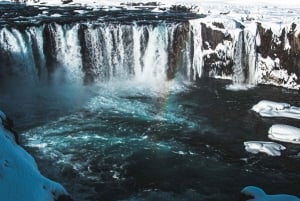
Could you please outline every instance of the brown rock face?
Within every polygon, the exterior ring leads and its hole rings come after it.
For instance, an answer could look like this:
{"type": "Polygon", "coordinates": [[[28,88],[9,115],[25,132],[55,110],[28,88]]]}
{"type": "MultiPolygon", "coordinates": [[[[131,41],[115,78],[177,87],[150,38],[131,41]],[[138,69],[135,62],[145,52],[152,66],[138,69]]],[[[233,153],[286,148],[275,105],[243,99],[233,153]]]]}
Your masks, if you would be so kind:
{"type": "MultiPolygon", "coordinates": [[[[257,52],[261,54],[263,58],[269,57],[273,60],[277,58],[280,60],[280,66],[278,66],[278,69],[286,69],[289,74],[294,73],[299,77],[300,75],[300,34],[297,35],[295,30],[296,30],[297,25],[293,23],[289,29],[283,28],[280,36],[274,35],[271,29],[266,29],[260,24],[258,24],[258,29],[261,39],[261,45],[257,48],[257,52]]],[[[300,82],[298,79],[298,85],[300,82]]]]}
{"type": "Polygon", "coordinates": [[[74,200],[70,197],[72,196],[67,195],[61,195],[54,201],[72,201],[74,200]]]}
{"type": "MultiPolygon", "coordinates": [[[[217,45],[220,44],[224,44],[224,41],[232,41],[233,40],[230,35],[225,36],[224,33],[218,30],[212,29],[212,28],[207,26],[207,25],[203,23],[201,24],[202,29],[201,31],[202,35],[203,47],[204,50],[213,50],[213,52],[204,56],[203,61],[204,59],[204,63],[203,76],[207,77],[212,75],[215,76],[227,75],[231,75],[232,73],[233,60],[227,55],[224,52],[216,50],[217,45]]],[[[212,24],[218,28],[223,29],[224,25],[220,23],[214,23],[212,24]]]]}
{"type": "Polygon", "coordinates": [[[168,61],[167,78],[170,80],[174,78],[176,73],[180,67],[183,63],[183,52],[186,48],[186,42],[189,35],[189,27],[188,23],[183,23],[179,25],[178,25],[173,33],[173,36],[171,37],[172,41],[169,41],[168,54],[168,61]]]}

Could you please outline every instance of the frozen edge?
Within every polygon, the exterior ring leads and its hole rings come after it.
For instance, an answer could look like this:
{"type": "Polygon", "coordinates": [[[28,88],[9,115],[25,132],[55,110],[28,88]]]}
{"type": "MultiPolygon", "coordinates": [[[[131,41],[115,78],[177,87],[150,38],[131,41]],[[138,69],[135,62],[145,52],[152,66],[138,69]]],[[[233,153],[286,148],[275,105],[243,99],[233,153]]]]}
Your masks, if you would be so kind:
{"type": "Polygon", "coordinates": [[[8,122],[7,116],[0,110],[0,194],[1,200],[10,201],[72,201],[72,199],[62,185],[51,180],[43,176],[39,171],[36,163],[32,156],[28,153],[20,146],[16,143],[16,139],[10,130],[12,130],[8,122]]]}
{"type": "Polygon", "coordinates": [[[240,201],[300,201],[300,200],[298,197],[291,195],[285,194],[269,195],[265,193],[262,189],[254,186],[246,186],[246,187],[242,189],[240,196],[240,201]]]}

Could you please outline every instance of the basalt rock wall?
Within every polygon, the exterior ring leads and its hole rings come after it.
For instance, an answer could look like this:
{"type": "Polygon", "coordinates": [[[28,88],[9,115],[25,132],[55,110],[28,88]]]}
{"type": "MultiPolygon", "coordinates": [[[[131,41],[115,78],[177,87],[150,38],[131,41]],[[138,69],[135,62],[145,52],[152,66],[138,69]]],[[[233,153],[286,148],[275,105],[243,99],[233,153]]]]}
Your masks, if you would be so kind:
{"type": "Polygon", "coordinates": [[[165,20],[143,22],[137,21],[129,22],[112,20],[79,22],[47,22],[36,25],[29,24],[20,26],[5,25],[0,28],[0,77],[2,82],[16,78],[17,79],[36,84],[41,82],[68,81],[86,84],[97,82],[106,82],[116,79],[126,80],[130,79],[149,80],[170,80],[179,75],[188,80],[195,80],[204,77],[210,77],[232,79],[234,83],[255,85],[260,84],[271,84],[299,90],[300,83],[299,79],[300,73],[300,36],[297,23],[292,23],[275,31],[273,27],[262,23],[254,22],[241,23],[230,19],[224,20],[208,20],[204,18],[179,21],[165,20]]]}

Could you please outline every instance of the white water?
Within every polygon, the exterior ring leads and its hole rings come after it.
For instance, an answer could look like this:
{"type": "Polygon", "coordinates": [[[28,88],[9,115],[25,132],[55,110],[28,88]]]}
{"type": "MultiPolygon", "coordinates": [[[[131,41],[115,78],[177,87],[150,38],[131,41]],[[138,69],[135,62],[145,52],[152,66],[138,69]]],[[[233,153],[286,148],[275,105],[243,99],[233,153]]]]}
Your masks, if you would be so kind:
{"type": "MultiPolygon", "coordinates": [[[[60,84],[61,82],[76,83],[81,83],[85,80],[96,81],[124,80],[133,79],[141,82],[154,82],[167,80],[167,77],[173,77],[173,75],[167,75],[169,66],[170,57],[175,57],[175,62],[179,61],[183,64],[175,73],[179,72],[188,80],[194,80],[199,77],[203,77],[204,65],[204,53],[203,48],[201,20],[189,20],[188,32],[180,32],[179,34],[186,34],[186,40],[177,55],[171,55],[170,50],[176,52],[173,46],[176,42],[180,24],[162,22],[155,25],[139,25],[135,23],[128,25],[104,23],[96,25],[94,24],[81,24],[60,25],[55,23],[50,25],[28,27],[22,32],[14,28],[8,29],[3,27],[0,31],[0,46],[4,55],[9,56],[5,66],[10,66],[10,70],[6,69],[2,69],[1,75],[8,75],[14,78],[25,78],[34,84],[40,81],[46,81],[50,77],[54,78],[54,82],[60,84]],[[54,74],[45,63],[53,59],[56,65],[54,74]],[[44,33],[46,26],[51,34],[50,39],[44,37],[44,33]],[[51,50],[51,58],[44,53],[49,48],[55,48],[51,50]],[[84,38],[80,38],[80,31],[84,38]],[[82,30],[80,26],[87,27],[82,30]]],[[[248,31],[243,34],[239,33],[234,39],[234,45],[230,43],[219,44],[217,52],[224,51],[227,58],[231,56],[227,53],[232,51],[232,58],[235,62],[233,72],[233,80],[235,84],[255,84],[255,75],[256,61],[253,55],[255,47],[255,37],[248,31]],[[249,78],[246,79],[244,71],[249,71],[249,78]]],[[[221,58],[223,54],[218,54],[221,58]]]]}
{"type": "Polygon", "coordinates": [[[202,31],[201,21],[197,20],[191,20],[189,21],[190,25],[190,29],[192,30],[193,36],[193,50],[194,54],[193,55],[193,59],[191,62],[191,66],[193,70],[193,78],[195,81],[197,74],[200,78],[202,76],[203,70],[203,55],[204,57],[203,50],[203,45],[202,36],[201,29],[202,31]]]}

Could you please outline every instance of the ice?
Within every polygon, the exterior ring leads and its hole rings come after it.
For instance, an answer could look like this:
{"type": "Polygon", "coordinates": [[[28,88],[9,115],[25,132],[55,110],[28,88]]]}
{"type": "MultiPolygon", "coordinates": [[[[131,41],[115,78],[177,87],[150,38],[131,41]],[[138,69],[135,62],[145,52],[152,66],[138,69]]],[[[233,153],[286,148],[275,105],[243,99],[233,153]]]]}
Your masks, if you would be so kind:
{"type": "Polygon", "coordinates": [[[252,107],[252,110],[258,113],[263,117],[284,117],[289,118],[300,119],[300,109],[299,107],[291,106],[290,104],[286,103],[275,102],[266,100],[263,100],[261,101],[252,107]]]}
{"type": "Polygon", "coordinates": [[[246,151],[251,153],[256,154],[261,152],[262,153],[266,153],[267,155],[274,156],[281,156],[281,151],[286,149],[283,145],[276,143],[272,142],[256,141],[246,141],[248,142],[244,142],[244,144],[246,151]]]}
{"type": "Polygon", "coordinates": [[[53,14],[52,13],[51,17],[62,17],[62,15],[57,13],[53,14]]]}
{"type": "Polygon", "coordinates": [[[254,87],[254,85],[238,84],[229,84],[231,85],[227,85],[226,88],[227,90],[232,91],[244,91],[249,90],[249,89],[254,87]]]}
{"type": "Polygon", "coordinates": [[[287,125],[280,124],[276,124],[272,126],[271,126],[268,132],[269,133],[268,137],[271,139],[278,141],[287,142],[296,144],[300,144],[300,128],[295,127],[287,125]]]}
{"type": "Polygon", "coordinates": [[[272,85],[280,86],[291,89],[299,90],[300,88],[300,87],[297,82],[298,80],[298,76],[294,73],[289,73],[288,70],[282,68],[278,68],[279,65],[280,67],[280,59],[278,58],[273,59],[268,56],[267,58],[263,58],[259,53],[258,55],[258,64],[259,68],[257,68],[258,73],[257,71],[256,77],[257,83],[272,85]]]}
{"type": "Polygon", "coordinates": [[[282,194],[274,195],[270,195],[266,194],[263,190],[257,187],[253,186],[248,186],[244,188],[243,188],[241,192],[241,196],[239,200],[244,201],[300,201],[300,199],[297,197],[292,195],[282,194]]]}
{"type": "Polygon", "coordinates": [[[0,130],[0,190],[0,196],[1,200],[6,201],[49,201],[60,200],[60,196],[68,194],[64,188],[59,184],[50,180],[42,175],[41,175],[33,158],[20,146],[16,143],[12,133],[11,133],[3,127],[3,123],[7,121],[6,115],[0,110],[1,123],[0,130]]]}

